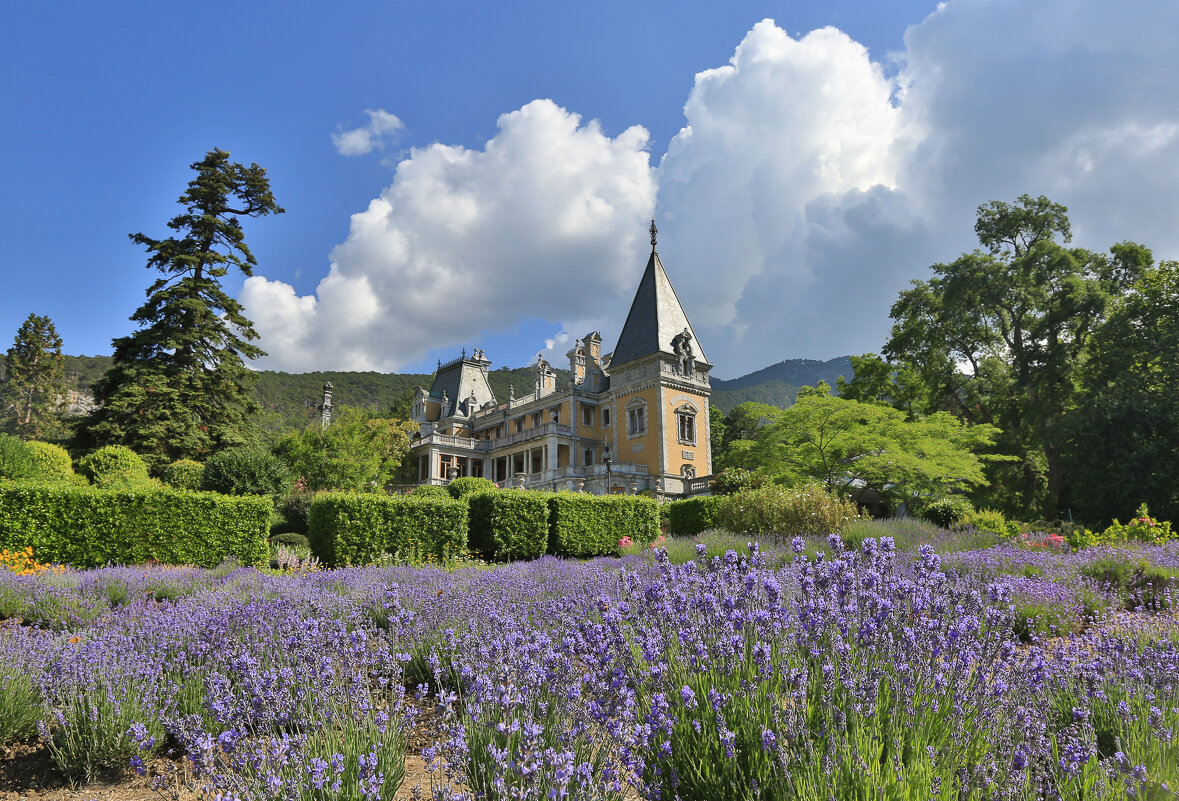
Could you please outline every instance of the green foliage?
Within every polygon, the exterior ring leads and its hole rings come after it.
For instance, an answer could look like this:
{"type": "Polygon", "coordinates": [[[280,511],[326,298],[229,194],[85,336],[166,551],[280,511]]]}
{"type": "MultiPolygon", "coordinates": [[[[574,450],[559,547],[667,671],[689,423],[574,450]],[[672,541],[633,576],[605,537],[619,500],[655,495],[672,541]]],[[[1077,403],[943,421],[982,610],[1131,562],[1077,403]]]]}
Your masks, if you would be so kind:
{"type": "Polygon", "coordinates": [[[344,409],[336,420],[326,428],[314,423],[299,433],[284,437],[275,445],[275,452],[288,464],[295,475],[302,477],[307,488],[314,491],[379,492],[394,479],[398,469],[409,450],[409,436],[416,427],[404,421],[370,417],[355,409],[344,409]]]}
{"type": "Polygon", "coordinates": [[[741,492],[763,488],[770,483],[768,477],[743,468],[733,467],[723,470],[715,476],[712,488],[713,493],[719,496],[735,494],[741,492]]]}
{"type": "Polygon", "coordinates": [[[922,506],[920,512],[921,516],[944,528],[952,528],[964,523],[969,516],[974,512],[974,508],[968,499],[961,496],[947,496],[930,502],[922,506]]]}
{"type": "Polygon", "coordinates": [[[652,499],[635,496],[598,496],[581,493],[560,492],[548,496],[548,509],[550,528],[548,551],[552,555],[584,558],[618,553],[620,539],[628,536],[637,544],[650,545],[660,533],[658,506],[652,499]]]}
{"type": "Polygon", "coordinates": [[[719,519],[722,527],[738,533],[783,539],[795,536],[820,536],[840,532],[850,522],[861,518],[859,511],[850,500],[830,493],[820,485],[812,484],[792,488],[773,486],[743,492],[720,498],[719,519]]]}
{"type": "Polygon", "coordinates": [[[165,484],[173,488],[194,491],[201,490],[203,483],[205,465],[194,460],[182,459],[171,463],[161,471],[160,478],[165,484]]]}
{"type": "Polygon", "coordinates": [[[467,497],[470,510],[470,544],[472,549],[489,561],[512,561],[538,558],[546,552],[549,536],[547,495],[543,493],[517,490],[499,490],[492,492],[474,494],[467,497]]]}
{"type": "Polygon", "coordinates": [[[461,499],[473,493],[496,490],[496,484],[489,479],[476,477],[457,477],[446,486],[446,490],[453,499],[461,499]]]}
{"type": "Polygon", "coordinates": [[[277,531],[284,532],[292,532],[300,534],[307,534],[309,528],[310,510],[316,494],[305,488],[297,481],[295,487],[290,494],[278,502],[276,510],[283,520],[277,531]]]}
{"type": "Polygon", "coordinates": [[[36,467],[36,477],[42,480],[55,481],[75,482],[80,480],[73,468],[73,462],[67,450],[61,446],[36,440],[31,440],[25,443],[36,467]]]}
{"type": "Polygon", "coordinates": [[[30,737],[36,733],[36,725],[40,719],[42,710],[39,694],[33,684],[28,671],[20,669],[20,666],[0,660],[0,746],[30,737]]]}
{"type": "Polygon", "coordinates": [[[781,412],[776,421],[761,430],[751,454],[757,463],[780,482],[792,484],[819,480],[831,491],[843,495],[858,487],[867,487],[898,503],[923,495],[941,495],[950,490],[987,484],[982,460],[974,451],[990,445],[998,431],[991,425],[966,426],[945,411],[909,421],[902,412],[882,404],[861,402],[832,397],[827,386],[801,389],[796,404],[781,412]]]}
{"type": "Polygon", "coordinates": [[[413,488],[411,496],[422,498],[435,498],[444,499],[452,497],[446,487],[431,485],[423,485],[413,488]]]}
{"type": "Polygon", "coordinates": [[[1114,302],[1107,321],[1094,333],[1083,369],[1083,391],[1067,421],[1064,443],[1067,504],[1079,518],[1104,522],[1127,514],[1143,501],[1165,519],[1179,519],[1179,450],[1173,446],[1179,439],[1179,341],[1179,262],[1171,261],[1150,266],[1150,252],[1124,243],[1114,247],[1142,260],[1137,282],[1114,302]]]}
{"type": "Polygon", "coordinates": [[[223,290],[220,282],[234,267],[248,278],[257,262],[245,242],[241,220],[282,212],[271,192],[265,170],[255,164],[248,167],[229,161],[229,153],[215,148],[191,167],[197,174],[179,200],[185,211],[167,223],[179,235],[160,240],[136,233],[130,238],[148,251],[147,267],[163,273],[148,290],[148,300],[130,318],[139,328],[132,335],[114,340],[113,366],[94,388],[99,407],[86,423],[86,432],[97,444],[127,444],[157,467],[177,459],[204,456],[219,449],[247,444],[250,438],[248,418],[259,409],[249,389],[254,378],[243,362],[265,354],[250,342],[259,336],[243,313],[241,304],[223,290]]]}
{"type": "Polygon", "coordinates": [[[142,724],[154,738],[163,739],[164,729],[158,715],[152,715],[138,695],[135,681],[108,679],[98,679],[96,686],[87,687],[74,694],[56,700],[59,714],[56,728],[47,743],[48,750],[59,770],[71,780],[88,782],[107,772],[121,773],[141,749],[129,731],[133,724],[142,724]]]}
{"type": "Polygon", "coordinates": [[[1081,567],[1081,575],[1091,578],[1104,588],[1117,592],[1127,611],[1143,610],[1158,611],[1172,608],[1176,591],[1179,587],[1179,571],[1158,567],[1152,564],[1146,559],[1134,559],[1125,553],[1100,559],[1081,567]]]}
{"type": "Polygon", "coordinates": [[[892,307],[893,329],[883,352],[892,365],[907,372],[922,389],[927,405],[915,412],[950,411],[967,422],[992,424],[1004,433],[995,444],[1014,460],[991,471],[1001,480],[996,497],[1009,511],[1038,509],[1047,517],[1055,517],[1064,482],[1063,449],[1067,414],[1077,401],[1077,389],[1090,338],[1104,321],[1111,299],[1128,288],[1150,259],[1142,248],[1124,243],[1112,249],[1110,257],[1057,243],[1070,241],[1071,231],[1065,208],[1044,198],[1023,195],[1013,204],[993,202],[979,207],[975,229],[983,249],[967,253],[951,263],[933,265],[933,279],[913,282],[892,307]]]}
{"type": "Polygon", "coordinates": [[[34,456],[25,443],[15,436],[0,433],[0,481],[9,480],[31,479],[38,476],[38,468],[34,456]]]}
{"type": "Polygon", "coordinates": [[[261,564],[266,556],[266,539],[271,509],[270,501],[254,497],[237,498],[161,488],[118,490],[30,483],[11,483],[0,486],[0,548],[32,547],[39,560],[85,568],[114,564],[136,564],[148,561],[213,567],[228,555],[250,565],[261,564]]]}
{"type": "Polygon", "coordinates": [[[317,496],[311,505],[309,535],[312,551],[329,567],[376,564],[387,554],[431,555],[444,563],[465,553],[469,526],[467,505],[459,501],[359,493],[324,493],[317,496]]]}
{"type": "Polygon", "coordinates": [[[7,352],[5,360],[5,379],[0,384],[0,425],[26,439],[36,439],[58,432],[57,406],[65,391],[64,360],[62,353],[62,341],[49,317],[30,314],[17,332],[13,345],[7,352]]]}
{"type": "Polygon", "coordinates": [[[1004,537],[1015,537],[1019,532],[1018,524],[1007,520],[1005,516],[999,511],[985,508],[972,511],[960,520],[962,526],[971,526],[978,530],[992,533],[1004,537]]]}
{"type": "Polygon", "coordinates": [[[1159,544],[1169,541],[1176,536],[1169,521],[1159,521],[1150,516],[1147,505],[1143,502],[1137,510],[1135,517],[1123,525],[1116,518],[1097,538],[1096,544],[1115,544],[1130,541],[1152,544],[1159,544]]]}
{"type": "Polygon", "coordinates": [[[263,495],[276,502],[292,490],[294,478],[285,462],[267,451],[254,448],[236,448],[213,454],[205,464],[202,480],[202,489],[229,495],[263,495]]]}
{"type": "Polygon", "coordinates": [[[663,505],[660,510],[666,510],[668,529],[668,533],[674,536],[693,536],[718,526],[720,517],[720,498],[713,496],[701,496],[671,502],[663,505]]]}
{"type": "Polygon", "coordinates": [[[107,445],[81,458],[78,464],[80,473],[98,487],[111,487],[148,482],[148,467],[142,458],[130,448],[118,445],[107,445]]]}
{"type": "Polygon", "coordinates": [[[294,532],[284,532],[270,537],[269,542],[272,546],[282,545],[290,547],[306,549],[310,550],[311,546],[309,537],[305,535],[294,532]]]}

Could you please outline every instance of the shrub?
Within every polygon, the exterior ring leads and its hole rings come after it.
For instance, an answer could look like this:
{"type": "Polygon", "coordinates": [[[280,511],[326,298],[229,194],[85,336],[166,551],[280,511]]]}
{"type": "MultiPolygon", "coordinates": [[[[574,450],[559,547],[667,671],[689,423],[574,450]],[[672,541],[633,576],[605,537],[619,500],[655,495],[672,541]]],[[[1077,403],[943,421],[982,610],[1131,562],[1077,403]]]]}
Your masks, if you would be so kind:
{"type": "Polygon", "coordinates": [[[1013,537],[1019,533],[1019,528],[1017,524],[1007,521],[1002,512],[990,509],[979,509],[971,512],[962,519],[962,524],[972,526],[977,530],[988,532],[1004,537],[1013,537]]]}
{"type": "Polygon", "coordinates": [[[703,531],[717,527],[719,523],[720,497],[701,496],[672,502],[664,505],[660,511],[666,511],[668,531],[672,536],[694,536],[703,531]]]}
{"type": "Polygon", "coordinates": [[[307,536],[293,532],[285,532],[273,536],[268,540],[272,546],[282,545],[289,547],[310,549],[310,541],[307,536]]]}
{"type": "Polygon", "coordinates": [[[22,670],[19,666],[0,658],[0,746],[30,737],[36,733],[36,726],[40,719],[42,710],[39,695],[28,672],[22,670]]]}
{"type": "Polygon", "coordinates": [[[410,494],[415,497],[424,498],[432,498],[445,499],[452,497],[445,487],[430,485],[424,485],[414,488],[410,494]]]}
{"type": "Polygon", "coordinates": [[[17,480],[34,478],[37,474],[37,465],[33,455],[25,443],[18,438],[7,434],[0,434],[0,480],[17,480]]]}
{"type": "Polygon", "coordinates": [[[443,561],[462,555],[467,545],[467,505],[450,499],[440,500],[402,496],[388,496],[369,493],[323,493],[316,496],[311,505],[309,536],[312,552],[329,566],[362,565],[377,563],[387,554],[416,552],[420,555],[432,555],[443,561]]]}
{"type": "Polygon", "coordinates": [[[712,487],[713,493],[720,496],[731,495],[750,490],[761,489],[769,485],[769,480],[766,476],[741,468],[729,468],[716,475],[712,487]]]}
{"type": "Polygon", "coordinates": [[[290,492],[294,484],[294,478],[285,462],[266,450],[242,447],[220,452],[213,455],[206,461],[202,485],[203,489],[230,495],[263,495],[277,501],[290,492]]]}
{"type": "Polygon", "coordinates": [[[25,444],[36,467],[35,477],[42,480],[55,481],[77,482],[81,480],[75,473],[71,457],[66,449],[58,445],[39,441],[30,441],[25,444]]]}
{"type": "Polygon", "coordinates": [[[153,560],[170,564],[190,564],[213,568],[228,554],[251,566],[264,563],[267,553],[266,536],[271,504],[258,498],[234,498],[208,493],[197,493],[163,488],[116,490],[22,482],[0,486],[0,548],[21,549],[32,547],[39,560],[86,568],[109,564],[133,564],[153,560]]]}
{"type": "Polygon", "coordinates": [[[148,467],[140,456],[129,448],[117,445],[109,445],[101,448],[81,458],[78,464],[81,474],[97,486],[106,488],[124,486],[145,485],[149,484],[148,467]]]}
{"type": "Polygon", "coordinates": [[[1128,541],[1133,541],[1151,544],[1161,544],[1175,537],[1170,522],[1156,520],[1150,516],[1147,505],[1143,503],[1136,512],[1134,518],[1124,525],[1116,519],[1097,538],[1097,544],[1115,544],[1128,541]]]}
{"type": "Polygon", "coordinates": [[[300,487],[300,483],[296,482],[295,489],[277,504],[277,511],[283,521],[276,532],[292,532],[300,534],[308,533],[310,510],[316,493],[300,487]]]}
{"type": "Polygon", "coordinates": [[[921,516],[939,526],[945,528],[952,528],[962,523],[975,510],[969,500],[961,496],[949,496],[931,502],[925,505],[921,512],[921,516]]]}
{"type": "Polygon", "coordinates": [[[549,540],[548,507],[545,493],[514,490],[499,490],[467,496],[470,512],[470,543],[472,548],[488,561],[506,561],[537,558],[545,554],[549,540]]]}
{"type": "Polygon", "coordinates": [[[628,539],[643,545],[650,545],[660,533],[657,504],[653,500],[635,496],[598,496],[581,493],[560,492],[547,497],[550,532],[547,552],[558,556],[587,557],[618,554],[621,540],[628,539]]]}
{"type": "Polygon", "coordinates": [[[204,464],[191,459],[182,459],[165,466],[160,476],[161,480],[168,486],[178,489],[197,491],[202,488],[205,468],[204,464]]]}
{"type": "Polygon", "coordinates": [[[461,499],[468,495],[478,492],[491,491],[496,489],[496,485],[490,479],[475,477],[458,477],[449,483],[445,488],[450,497],[457,499],[461,499]]]}
{"type": "Polygon", "coordinates": [[[719,506],[719,520],[722,527],[738,533],[784,538],[796,535],[824,536],[833,533],[839,533],[849,521],[860,519],[861,515],[854,503],[847,499],[831,494],[819,484],[792,488],[773,486],[743,492],[721,498],[719,506]]]}

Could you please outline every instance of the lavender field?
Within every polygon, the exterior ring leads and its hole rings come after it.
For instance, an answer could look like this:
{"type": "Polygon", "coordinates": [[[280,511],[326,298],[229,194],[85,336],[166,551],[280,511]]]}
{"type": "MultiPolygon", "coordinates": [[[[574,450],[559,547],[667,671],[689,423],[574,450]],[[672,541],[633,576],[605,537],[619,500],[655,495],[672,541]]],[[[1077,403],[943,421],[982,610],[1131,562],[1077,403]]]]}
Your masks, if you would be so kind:
{"type": "Polygon", "coordinates": [[[422,799],[1171,798],[1179,784],[1179,630],[1170,599],[1179,563],[1177,545],[1061,552],[1013,547],[900,551],[884,536],[844,549],[840,540],[708,553],[671,560],[691,545],[674,540],[665,551],[581,563],[548,558],[490,569],[363,568],[283,574],[226,566],[213,571],[155,566],[20,576],[0,571],[0,741],[44,744],[59,770],[76,782],[107,779],[122,768],[151,772],[160,797],[224,799],[390,799],[415,793],[405,778],[406,752],[422,756],[429,771],[416,792],[422,799]]]}

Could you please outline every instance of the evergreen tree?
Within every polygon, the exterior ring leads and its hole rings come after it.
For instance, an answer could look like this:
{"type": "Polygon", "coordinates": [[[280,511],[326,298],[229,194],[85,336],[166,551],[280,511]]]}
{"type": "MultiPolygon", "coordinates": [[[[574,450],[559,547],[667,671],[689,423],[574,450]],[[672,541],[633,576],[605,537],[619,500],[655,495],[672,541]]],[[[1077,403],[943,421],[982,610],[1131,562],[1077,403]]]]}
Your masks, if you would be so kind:
{"type": "Polygon", "coordinates": [[[59,401],[65,393],[64,360],[62,352],[62,341],[49,317],[30,314],[17,332],[13,346],[6,352],[6,380],[0,387],[0,414],[3,418],[5,428],[25,440],[40,439],[55,433],[58,426],[57,409],[59,401]]]}
{"type": "Polygon", "coordinates": [[[138,232],[130,237],[150,254],[146,266],[164,274],[147,289],[148,300],[130,318],[142,327],[131,335],[114,340],[113,366],[95,386],[95,398],[101,405],[85,426],[95,444],[125,444],[155,465],[207,455],[215,448],[235,446],[247,442],[249,417],[259,408],[251,393],[252,375],[243,362],[266,354],[250,341],[258,336],[239,303],[224,292],[219,281],[234,267],[249,277],[257,262],[245,242],[240,219],[283,212],[272,195],[265,170],[256,164],[247,167],[229,160],[230,153],[215,148],[191,167],[197,174],[178,201],[186,210],[167,224],[177,235],[159,240],[138,232]]]}

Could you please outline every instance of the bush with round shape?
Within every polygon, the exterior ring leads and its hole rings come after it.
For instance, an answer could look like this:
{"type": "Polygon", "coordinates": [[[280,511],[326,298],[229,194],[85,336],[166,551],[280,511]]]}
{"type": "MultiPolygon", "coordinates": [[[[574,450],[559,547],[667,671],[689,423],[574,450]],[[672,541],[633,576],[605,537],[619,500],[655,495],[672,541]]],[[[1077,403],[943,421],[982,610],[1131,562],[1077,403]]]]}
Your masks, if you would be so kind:
{"type": "Polygon", "coordinates": [[[37,464],[33,455],[25,442],[14,436],[0,433],[0,480],[14,480],[31,479],[37,477],[37,464]]]}
{"type": "Polygon", "coordinates": [[[848,499],[830,493],[822,485],[812,484],[796,487],[771,486],[721,497],[717,516],[721,527],[737,533],[783,540],[796,536],[823,536],[840,533],[847,523],[862,517],[856,505],[848,499]]]}
{"type": "Polygon", "coordinates": [[[969,500],[961,496],[949,496],[928,503],[921,511],[921,516],[939,526],[943,528],[953,528],[959,525],[975,511],[969,500]]]}
{"type": "Polygon", "coordinates": [[[30,441],[25,443],[31,457],[36,465],[36,478],[49,481],[58,481],[73,482],[79,479],[74,471],[72,459],[64,447],[50,443],[39,441],[30,441]]]}
{"type": "Polygon", "coordinates": [[[288,547],[299,548],[310,550],[310,539],[305,535],[291,531],[276,534],[268,539],[271,546],[283,545],[288,547]]]}
{"type": "Polygon", "coordinates": [[[202,489],[229,495],[260,495],[268,497],[277,502],[290,492],[294,484],[294,478],[285,462],[268,451],[245,447],[215,453],[205,462],[202,489]]]}
{"type": "Polygon", "coordinates": [[[79,471],[95,485],[103,488],[122,487],[137,485],[146,485],[150,483],[147,465],[139,455],[129,448],[118,445],[109,445],[101,448],[81,458],[78,463],[79,471]]]}
{"type": "Polygon", "coordinates": [[[489,479],[476,477],[457,477],[445,487],[451,498],[459,500],[473,493],[491,491],[496,489],[495,483],[489,479]]]}
{"type": "Polygon", "coordinates": [[[316,493],[306,489],[301,489],[297,481],[295,490],[277,503],[276,510],[283,520],[279,530],[283,532],[288,532],[305,535],[308,531],[311,505],[314,500],[316,493]]]}
{"type": "Polygon", "coordinates": [[[422,485],[413,489],[410,494],[415,497],[423,498],[429,498],[450,499],[451,495],[445,487],[430,485],[422,485]]]}
{"type": "Polygon", "coordinates": [[[160,477],[164,484],[173,488],[194,491],[200,490],[203,484],[204,464],[194,460],[182,459],[165,466],[161,472],[160,477]]]}

